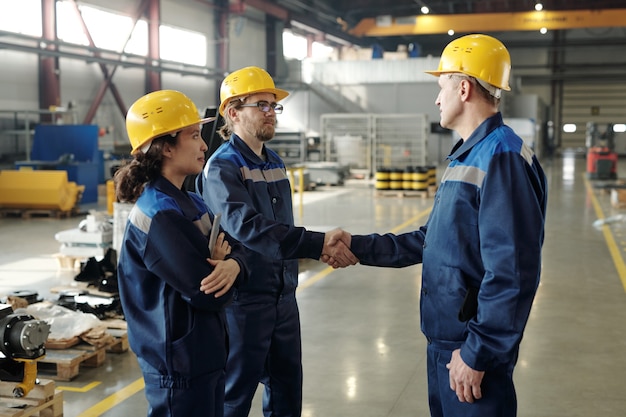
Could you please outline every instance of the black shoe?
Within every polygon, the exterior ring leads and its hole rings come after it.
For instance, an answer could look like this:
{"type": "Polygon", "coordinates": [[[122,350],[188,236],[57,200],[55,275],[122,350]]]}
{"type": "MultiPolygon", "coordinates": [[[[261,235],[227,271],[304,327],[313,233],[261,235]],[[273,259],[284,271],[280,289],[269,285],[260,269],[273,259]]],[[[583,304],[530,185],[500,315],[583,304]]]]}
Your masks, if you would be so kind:
{"type": "Polygon", "coordinates": [[[81,282],[95,282],[100,280],[103,276],[101,268],[97,260],[93,256],[87,260],[87,262],[81,265],[81,271],[75,276],[74,280],[81,282]]]}
{"type": "Polygon", "coordinates": [[[117,269],[117,255],[115,249],[109,248],[105,254],[104,258],[99,262],[101,269],[104,273],[109,272],[114,273],[117,269]]]}
{"type": "Polygon", "coordinates": [[[105,273],[105,277],[99,281],[98,290],[103,292],[112,293],[119,293],[117,275],[116,273],[105,273]]]}

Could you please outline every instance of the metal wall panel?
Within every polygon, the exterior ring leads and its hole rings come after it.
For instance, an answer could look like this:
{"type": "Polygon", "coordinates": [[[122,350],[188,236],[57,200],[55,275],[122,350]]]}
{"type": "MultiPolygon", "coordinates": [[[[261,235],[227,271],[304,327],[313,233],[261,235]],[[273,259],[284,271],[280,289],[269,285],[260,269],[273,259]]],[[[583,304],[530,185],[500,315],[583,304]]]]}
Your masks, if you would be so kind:
{"type": "Polygon", "coordinates": [[[592,122],[603,128],[609,123],[613,124],[626,122],[626,83],[612,83],[610,84],[564,84],[562,119],[563,124],[572,123],[576,124],[576,133],[562,133],[561,149],[585,149],[586,123],[592,122]]]}

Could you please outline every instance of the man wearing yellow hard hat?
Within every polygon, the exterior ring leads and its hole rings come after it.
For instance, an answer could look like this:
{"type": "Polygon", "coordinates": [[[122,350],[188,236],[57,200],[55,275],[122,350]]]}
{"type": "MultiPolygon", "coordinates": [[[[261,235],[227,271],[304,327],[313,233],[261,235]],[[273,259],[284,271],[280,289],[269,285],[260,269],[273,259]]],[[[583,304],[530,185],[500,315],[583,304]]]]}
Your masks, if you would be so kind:
{"type": "Polygon", "coordinates": [[[302,407],[302,379],[300,320],[295,294],[298,281],[298,258],[320,259],[323,253],[339,258],[346,266],[357,261],[342,242],[332,247],[326,245],[333,232],[323,233],[310,231],[294,226],[291,190],[284,164],[279,155],[264,145],[274,137],[277,116],[283,109],[282,101],[289,93],[276,87],[271,76],[262,68],[251,66],[233,72],[224,79],[220,89],[221,103],[219,109],[225,120],[220,133],[227,141],[216,150],[204,168],[202,196],[212,212],[221,213],[224,229],[246,247],[246,260],[250,273],[248,279],[234,290],[233,303],[225,309],[230,337],[230,350],[226,370],[225,417],[249,416],[251,403],[259,383],[265,384],[264,403],[264,415],[300,417],[302,407]]]}
{"type": "Polygon", "coordinates": [[[132,104],[125,119],[133,158],[115,173],[116,193],[121,202],[135,203],[129,215],[119,256],[118,276],[120,297],[128,327],[129,343],[138,360],[145,382],[145,395],[149,403],[148,416],[223,417],[224,375],[228,346],[223,307],[231,300],[234,282],[245,280],[245,262],[236,242],[232,240],[233,248],[222,233],[211,254],[208,249],[208,235],[213,220],[201,198],[182,189],[184,178],[201,172],[207,147],[200,134],[200,126],[210,119],[201,119],[194,103],[183,93],[173,90],[160,90],[145,95],[132,104]]]}
{"type": "Polygon", "coordinates": [[[438,69],[427,73],[437,76],[440,90],[435,103],[440,109],[440,126],[456,131],[462,139],[452,149],[435,198],[435,202],[427,223],[416,231],[403,234],[352,236],[350,247],[363,265],[401,267],[423,262],[420,307],[421,330],[426,335],[429,403],[432,417],[516,417],[517,403],[513,378],[519,347],[539,282],[547,198],[547,180],[535,154],[512,129],[505,124],[498,108],[502,91],[509,91],[510,57],[506,47],[498,40],[488,35],[474,34],[455,39],[444,48],[438,69]]]}

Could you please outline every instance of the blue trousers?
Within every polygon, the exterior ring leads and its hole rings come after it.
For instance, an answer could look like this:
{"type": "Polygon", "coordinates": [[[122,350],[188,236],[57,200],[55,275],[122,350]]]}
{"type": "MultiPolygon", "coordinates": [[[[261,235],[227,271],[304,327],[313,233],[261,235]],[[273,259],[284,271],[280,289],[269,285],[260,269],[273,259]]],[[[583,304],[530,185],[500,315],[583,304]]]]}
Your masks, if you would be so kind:
{"type": "Polygon", "coordinates": [[[235,301],[225,309],[229,331],[229,354],[226,367],[226,386],[224,412],[225,417],[248,417],[252,401],[259,383],[263,383],[265,387],[263,398],[263,412],[265,417],[300,417],[302,408],[302,384],[303,380],[302,367],[301,335],[299,313],[294,293],[273,302],[246,302],[241,299],[235,301]]]}
{"type": "Polygon", "coordinates": [[[157,374],[144,362],[139,360],[143,372],[145,384],[145,395],[149,404],[148,417],[223,417],[224,391],[224,371],[222,370],[192,378],[176,377],[157,374]]]}
{"type": "Polygon", "coordinates": [[[482,398],[471,403],[463,403],[459,401],[455,392],[450,387],[449,372],[446,366],[451,360],[452,353],[457,347],[432,342],[428,344],[427,351],[428,392],[431,417],[515,417],[517,413],[517,401],[512,377],[514,364],[503,365],[495,369],[487,370],[484,375],[481,386],[482,398]]]}

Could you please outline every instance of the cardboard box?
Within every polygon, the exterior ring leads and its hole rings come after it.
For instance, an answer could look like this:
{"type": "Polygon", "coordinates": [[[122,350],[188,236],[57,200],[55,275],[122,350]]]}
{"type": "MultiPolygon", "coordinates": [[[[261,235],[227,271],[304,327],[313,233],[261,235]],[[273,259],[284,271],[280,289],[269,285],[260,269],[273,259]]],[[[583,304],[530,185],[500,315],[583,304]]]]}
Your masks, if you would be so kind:
{"type": "Polygon", "coordinates": [[[610,196],[611,205],[616,208],[626,208],[626,189],[612,189],[611,192],[611,198],[610,196]]]}

